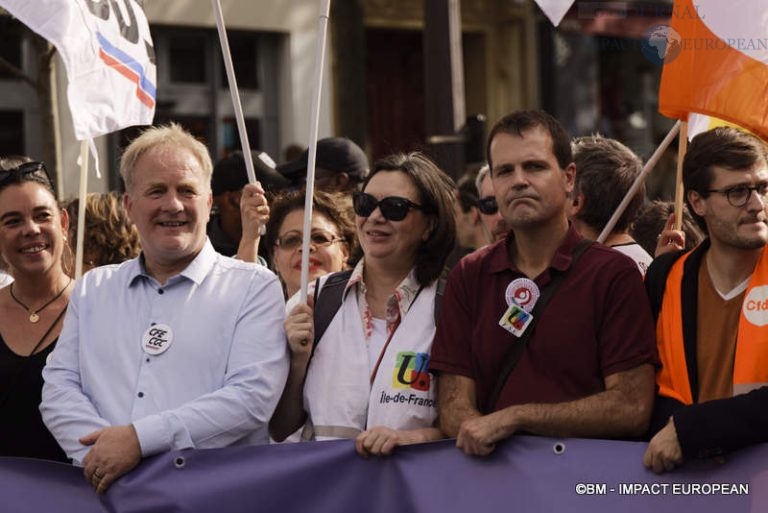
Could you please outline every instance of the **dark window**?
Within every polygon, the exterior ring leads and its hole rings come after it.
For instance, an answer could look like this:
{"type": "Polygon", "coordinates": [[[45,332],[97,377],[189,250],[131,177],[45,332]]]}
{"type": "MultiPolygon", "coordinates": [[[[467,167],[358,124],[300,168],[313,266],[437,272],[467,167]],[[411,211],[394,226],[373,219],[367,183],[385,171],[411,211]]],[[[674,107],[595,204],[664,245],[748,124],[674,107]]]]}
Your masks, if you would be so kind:
{"type": "MultiPolygon", "coordinates": [[[[0,46],[0,57],[16,68],[21,68],[21,47],[22,33],[24,26],[16,20],[4,16],[0,16],[0,34],[3,34],[3,42],[0,46]]],[[[0,67],[0,79],[16,78],[2,67],[0,67]]]]}
{"type": "MultiPolygon", "coordinates": [[[[227,117],[223,119],[223,141],[222,154],[227,155],[236,150],[241,150],[240,136],[237,128],[236,119],[232,117],[227,117]]],[[[255,118],[246,118],[245,121],[249,144],[252,150],[261,149],[261,131],[260,120],[255,118]]]]}
{"type": "Polygon", "coordinates": [[[169,39],[170,61],[170,74],[171,82],[176,83],[205,83],[206,75],[205,38],[200,36],[174,36],[169,39]]]}
{"type": "Polygon", "coordinates": [[[0,155],[16,155],[25,153],[24,128],[24,117],[22,111],[0,111],[0,155]]]}
{"type": "MultiPolygon", "coordinates": [[[[229,43],[233,66],[235,71],[238,88],[253,89],[259,89],[260,85],[259,75],[258,46],[258,38],[251,35],[230,34],[229,37],[229,43]]],[[[221,72],[222,80],[222,88],[228,88],[228,81],[223,61],[222,62],[221,72]]]]}

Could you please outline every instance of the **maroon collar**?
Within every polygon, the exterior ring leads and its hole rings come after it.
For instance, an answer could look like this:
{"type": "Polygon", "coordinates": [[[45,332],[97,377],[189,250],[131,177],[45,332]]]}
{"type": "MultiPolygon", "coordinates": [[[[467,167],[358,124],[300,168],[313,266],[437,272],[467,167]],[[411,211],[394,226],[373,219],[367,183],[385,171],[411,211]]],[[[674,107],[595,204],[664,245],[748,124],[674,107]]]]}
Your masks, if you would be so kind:
{"type": "MultiPolygon", "coordinates": [[[[549,268],[562,272],[569,268],[573,258],[572,254],[582,237],[569,221],[569,228],[564,240],[557,250],[550,264],[549,268]]],[[[497,242],[489,249],[490,256],[489,261],[489,268],[492,273],[497,273],[509,270],[519,274],[520,272],[509,259],[507,252],[508,245],[512,243],[514,239],[514,230],[510,230],[505,239],[497,242]]]]}

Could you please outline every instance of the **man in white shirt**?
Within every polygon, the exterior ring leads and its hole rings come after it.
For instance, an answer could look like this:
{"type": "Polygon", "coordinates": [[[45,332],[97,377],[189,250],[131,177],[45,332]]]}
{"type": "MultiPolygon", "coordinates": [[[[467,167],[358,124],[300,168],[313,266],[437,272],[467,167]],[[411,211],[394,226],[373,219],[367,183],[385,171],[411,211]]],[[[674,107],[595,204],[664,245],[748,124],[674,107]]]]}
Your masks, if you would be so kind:
{"type": "MultiPolygon", "coordinates": [[[[575,227],[584,237],[596,240],[637,178],[641,174],[643,166],[639,157],[627,147],[618,141],[598,135],[575,138],[572,143],[573,154],[576,170],[571,209],[569,215],[575,227]]],[[[637,265],[640,272],[644,275],[653,259],[629,234],[629,227],[643,204],[645,196],[645,186],[641,185],[610,233],[603,243],[630,257],[637,265]]]]}
{"type": "Polygon", "coordinates": [[[287,377],[288,363],[283,325],[284,303],[278,279],[265,268],[218,255],[205,235],[212,203],[210,183],[212,164],[206,147],[176,124],[148,129],[130,144],[121,160],[121,173],[126,185],[125,206],[140,235],[142,250],[140,257],[121,264],[97,268],[81,278],[72,294],[64,326],[57,347],[43,373],[45,381],[41,410],[45,423],[70,458],[83,466],[86,479],[101,494],[118,478],[133,469],[145,457],[165,451],[192,448],[210,448],[266,442],[266,425],[272,414],[287,377]]]}

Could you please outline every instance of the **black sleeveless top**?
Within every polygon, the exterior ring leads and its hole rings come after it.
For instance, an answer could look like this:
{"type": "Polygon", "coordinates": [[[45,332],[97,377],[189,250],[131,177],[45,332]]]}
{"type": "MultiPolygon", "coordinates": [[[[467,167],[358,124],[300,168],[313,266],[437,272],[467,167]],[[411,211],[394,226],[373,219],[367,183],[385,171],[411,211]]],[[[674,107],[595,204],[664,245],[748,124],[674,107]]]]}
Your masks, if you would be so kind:
{"type": "Polygon", "coordinates": [[[0,336],[0,456],[28,457],[66,462],[69,461],[60,447],[43,423],[39,409],[43,384],[42,371],[48,357],[55,345],[55,341],[41,351],[29,357],[19,356],[8,347],[4,340],[0,336]]]}

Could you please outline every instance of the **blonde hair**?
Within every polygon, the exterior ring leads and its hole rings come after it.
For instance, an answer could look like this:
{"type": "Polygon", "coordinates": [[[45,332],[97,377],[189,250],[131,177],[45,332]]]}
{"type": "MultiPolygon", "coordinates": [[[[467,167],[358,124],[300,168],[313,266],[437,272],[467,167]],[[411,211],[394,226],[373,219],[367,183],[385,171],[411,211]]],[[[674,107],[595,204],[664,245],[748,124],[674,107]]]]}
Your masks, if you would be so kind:
{"type": "MultiPolygon", "coordinates": [[[[87,195],[85,212],[86,216],[84,240],[84,255],[91,257],[93,261],[87,263],[97,266],[120,263],[124,261],[138,256],[140,249],[139,237],[137,229],[129,220],[122,206],[121,198],[114,192],[103,194],[91,193],[87,195]]],[[[66,207],[70,218],[70,229],[74,243],[76,236],[79,199],[76,198],[68,203],[66,207]]]]}
{"type": "Polygon", "coordinates": [[[210,155],[206,146],[178,124],[172,122],[167,125],[150,127],[130,143],[123,153],[120,163],[120,173],[128,190],[132,189],[136,163],[144,153],[155,147],[168,146],[174,146],[184,148],[191,152],[200,164],[204,177],[204,181],[210,189],[210,185],[213,165],[210,155]]]}

